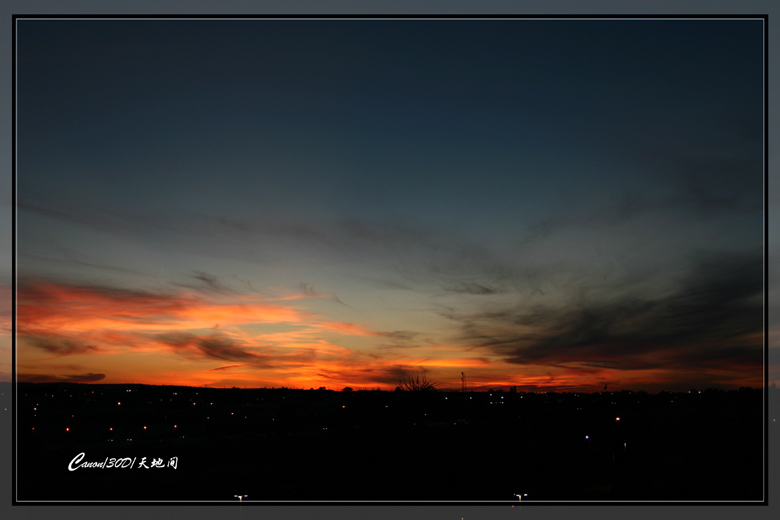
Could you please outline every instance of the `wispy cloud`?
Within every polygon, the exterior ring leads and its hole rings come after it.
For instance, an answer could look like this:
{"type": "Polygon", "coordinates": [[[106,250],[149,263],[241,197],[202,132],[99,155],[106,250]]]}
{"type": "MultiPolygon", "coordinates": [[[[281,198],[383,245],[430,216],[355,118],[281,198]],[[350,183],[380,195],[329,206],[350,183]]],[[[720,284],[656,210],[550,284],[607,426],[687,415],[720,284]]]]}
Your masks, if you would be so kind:
{"type": "Polygon", "coordinates": [[[415,290],[410,285],[397,281],[372,277],[360,276],[352,274],[340,273],[343,276],[359,280],[374,288],[385,289],[391,289],[409,291],[415,290]]]}
{"type": "Polygon", "coordinates": [[[63,382],[68,383],[93,383],[105,379],[106,375],[101,373],[90,373],[64,376],[35,374],[22,373],[17,375],[17,382],[34,383],[50,383],[54,382],[59,383],[63,382]]]}
{"type": "Polygon", "coordinates": [[[238,361],[249,362],[256,366],[267,366],[267,356],[242,346],[225,336],[213,334],[209,335],[199,335],[181,332],[172,332],[155,336],[155,340],[171,347],[178,353],[196,359],[210,359],[226,361],[238,361]]]}
{"type": "Polygon", "coordinates": [[[445,291],[455,293],[477,295],[492,295],[503,291],[503,290],[495,287],[479,283],[471,282],[465,282],[461,281],[443,285],[442,287],[445,291]]]}
{"type": "Polygon", "coordinates": [[[343,305],[350,307],[342,301],[339,297],[334,294],[330,294],[320,293],[315,290],[313,285],[302,281],[299,285],[301,292],[305,295],[309,297],[318,298],[326,298],[334,302],[343,305]]]}
{"type": "Polygon", "coordinates": [[[661,295],[653,295],[640,292],[609,296],[590,289],[581,290],[578,296],[563,304],[524,303],[476,312],[462,313],[443,311],[446,316],[459,324],[458,341],[503,356],[506,362],[521,365],[578,366],[628,371],[662,368],[689,367],[704,370],[760,374],[761,365],[762,295],[761,258],[750,255],[714,255],[710,257],[698,257],[690,266],[690,270],[678,282],[677,289],[661,295]]]}
{"type": "Polygon", "coordinates": [[[196,283],[189,283],[173,282],[174,287],[175,286],[192,289],[205,293],[211,293],[227,295],[228,294],[236,294],[238,293],[228,286],[220,282],[218,276],[201,271],[196,271],[193,273],[188,275],[188,278],[193,279],[196,283]]]}
{"type": "Polygon", "coordinates": [[[101,349],[92,342],[60,335],[31,334],[24,337],[27,343],[48,353],[57,356],[63,356],[74,355],[98,352],[101,349]]]}

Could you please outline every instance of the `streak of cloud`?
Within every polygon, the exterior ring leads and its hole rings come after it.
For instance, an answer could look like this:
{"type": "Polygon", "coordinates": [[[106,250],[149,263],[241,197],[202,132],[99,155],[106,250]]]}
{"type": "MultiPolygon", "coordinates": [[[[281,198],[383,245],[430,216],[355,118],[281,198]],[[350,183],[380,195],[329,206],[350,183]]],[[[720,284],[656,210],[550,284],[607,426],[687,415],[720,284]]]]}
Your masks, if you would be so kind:
{"type": "Polygon", "coordinates": [[[240,361],[249,362],[256,366],[269,366],[269,359],[267,355],[261,354],[240,345],[226,337],[218,335],[198,335],[190,333],[178,332],[158,335],[153,338],[157,341],[172,347],[176,352],[195,359],[210,359],[228,361],[240,361]]]}
{"type": "Polygon", "coordinates": [[[317,292],[312,284],[301,282],[299,285],[301,292],[305,295],[309,297],[318,298],[326,298],[334,302],[345,306],[350,307],[350,306],[344,303],[339,297],[334,294],[326,294],[317,292]]]}
{"type": "Polygon", "coordinates": [[[503,291],[500,289],[494,287],[473,282],[457,282],[455,283],[446,285],[442,287],[445,291],[455,293],[477,295],[492,295],[503,291]]]}
{"type": "Polygon", "coordinates": [[[23,383],[94,383],[105,379],[106,375],[101,373],[91,373],[63,376],[35,374],[25,374],[17,374],[17,381],[23,383]]]}
{"type": "Polygon", "coordinates": [[[200,292],[222,294],[222,295],[235,294],[236,292],[219,281],[217,276],[201,271],[196,271],[192,274],[188,275],[188,277],[196,280],[197,284],[187,284],[174,282],[175,286],[194,289],[200,292]]]}
{"type": "Polygon", "coordinates": [[[88,341],[86,342],[78,339],[54,335],[44,335],[30,335],[25,338],[26,342],[32,346],[41,349],[46,352],[58,356],[78,355],[97,352],[101,349],[93,343],[88,341]]]}

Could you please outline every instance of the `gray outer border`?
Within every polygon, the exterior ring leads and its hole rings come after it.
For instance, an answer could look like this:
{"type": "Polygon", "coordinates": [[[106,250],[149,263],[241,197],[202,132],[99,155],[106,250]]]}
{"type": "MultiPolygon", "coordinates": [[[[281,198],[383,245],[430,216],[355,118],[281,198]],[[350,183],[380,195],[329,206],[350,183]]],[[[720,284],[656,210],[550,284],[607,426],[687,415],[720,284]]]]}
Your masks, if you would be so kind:
{"type": "MultiPolygon", "coordinates": [[[[0,183],[7,187],[11,185],[11,65],[11,14],[309,14],[486,14],[509,15],[648,14],[669,15],[724,14],[770,14],[770,58],[778,47],[778,35],[771,22],[780,9],[767,0],[666,0],[644,1],[594,0],[483,0],[479,3],[468,0],[286,0],[273,0],[250,2],[239,0],[116,0],[109,2],[97,0],[72,0],[66,4],[55,0],[8,0],[0,6],[3,21],[0,25],[2,48],[0,75],[0,120],[5,121],[0,127],[0,165],[0,183]]],[[[261,515],[265,518],[308,518],[312,516],[329,519],[388,518],[430,519],[517,518],[511,515],[546,519],[562,516],[575,518],[632,517],[639,519],[660,517],[679,518],[731,518],[737,514],[744,519],[761,518],[776,518],[780,508],[776,503],[780,481],[778,468],[777,431],[770,430],[770,452],[769,506],[646,506],[618,505],[573,507],[548,505],[522,509],[505,506],[273,506],[253,507],[245,512],[233,506],[113,506],[107,511],[104,506],[11,506],[11,400],[8,394],[0,398],[4,407],[0,433],[0,509],[3,518],[75,518],[111,516],[120,519],[144,515],[148,520],[165,519],[172,515],[190,518],[209,518],[215,516],[261,515]]],[[[5,280],[11,279],[10,197],[3,196],[0,205],[1,219],[6,224],[0,232],[0,276],[5,280]]],[[[777,105],[772,94],[778,71],[770,62],[770,105],[768,110],[770,127],[776,118],[777,105]]],[[[769,330],[780,328],[780,311],[769,304],[769,330]]],[[[770,171],[769,206],[780,203],[780,192],[772,182],[774,169],[770,171]]],[[[774,259],[780,234],[772,227],[769,238],[769,256],[774,259]]],[[[770,131],[769,158],[774,157],[779,144],[770,131]]],[[[770,363],[779,357],[775,348],[770,348],[770,363]]],[[[769,337],[770,346],[778,340],[769,337]]]]}

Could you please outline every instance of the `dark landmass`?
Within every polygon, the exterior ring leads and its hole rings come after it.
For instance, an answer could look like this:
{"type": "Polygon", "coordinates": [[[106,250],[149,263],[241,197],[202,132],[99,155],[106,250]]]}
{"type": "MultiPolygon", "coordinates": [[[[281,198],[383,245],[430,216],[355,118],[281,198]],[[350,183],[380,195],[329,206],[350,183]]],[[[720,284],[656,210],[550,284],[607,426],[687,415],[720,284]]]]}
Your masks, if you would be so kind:
{"type": "Polygon", "coordinates": [[[764,499],[764,391],[755,389],[690,391],[685,393],[604,392],[595,394],[491,392],[408,392],[271,389],[224,389],[145,385],[21,384],[17,385],[17,500],[78,501],[235,500],[234,495],[247,495],[246,501],[342,501],[367,500],[387,502],[430,501],[508,501],[523,493],[526,501],[759,501],[764,499]],[[133,468],[67,468],[73,459],[83,451],[84,461],[98,463],[113,458],[133,458],[133,468]]]}

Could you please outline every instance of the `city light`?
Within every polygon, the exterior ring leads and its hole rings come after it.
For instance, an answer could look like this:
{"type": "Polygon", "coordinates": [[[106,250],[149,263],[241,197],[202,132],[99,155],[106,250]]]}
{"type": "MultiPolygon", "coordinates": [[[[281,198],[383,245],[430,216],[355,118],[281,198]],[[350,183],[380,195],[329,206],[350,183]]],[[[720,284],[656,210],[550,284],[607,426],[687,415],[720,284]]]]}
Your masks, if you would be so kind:
{"type": "MultiPolygon", "coordinates": [[[[520,428],[528,428],[527,439],[533,442],[544,442],[548,432],[540,427],[541,423],[538,419],[549,415],[560,414],[561,420],[556,424],[566,424],[569,447],[557,458],[553,456],[549,466],[549,475],[542,473],[546,478],[555,473],[554,467],[570,467],[585,474],[592,469],[596,471],[614,471],[617,479],[621,476],[620,471],[633,468],[639,471],[648,460],[652,460],[668,448],[671,454],[676,454],[675,449],[685,452],[686,446],[667,446],[661,435],[644,438],[636,436],[645,423],[640,414],[633,413],[629,406],[635,406],[635,398],[628,397],[618,401],[617,406],[631,415],[634,419],[624,426],[608,427],[601,421],[615,409],[609,397],[591,396],[580,396],[575,400],[572,394],[551,394],[541,398],[532,394],[529,403],[517,403],[515,395],[508,400],[497,394],[493,397],[500,397],[499,401],[491,401],[487,392],[474,393],[478,402],[466,405],[460,401],[461,397],[453,393],[455,401],[462,404],[449,411],[448,406],[438,408],[429,422],[425,411],[421,427],[430,432],[431,441],[434,446],[437,441],[433,440],[439,431],[442,435],[454,435],[464,427],[464,433],[482,442],[480,427],[462,425],[480,424],[475,418],[484,417],[486,424],[496,425],[511,424],[520,428]],[[482,410],[489,410],[492,414],[495,407],[491,406],[500,402],[509,409],[506,415],[497,415],[494,420],[482,410]],[[633,445],[631,457],[627,453],[627,441],[622,442],[625,454],[619,456],[620,437],[642,440],[633,445]],[[591,436],[580,432],[583,427],[596,430],[597,435],[601,435],[601,441],[593,448],[591,436]],[[585,446],[576,444],[576,434],[577,430],[587,442],[585,446]],[[584,422],[579,404],[586,413],[592,413],[592,417],[584,422]],[[559,397],[550,400],[550,395],[559,397]],[[531,403],[536,399],[538,404],[531,403]]],[[[366,425],[378,424],[387,429],[387,435],[412,433],[413,429],[408,429],[408,419],[418,419],[420,410],[427,401],[421,400],[417,406],[404,405],[407,394],[355,393],[350,397],[359,409],[353,408],[351,414],[345,415],[338,412],[340,406],[343,412],[347,405],[338,405],[339,400],[343,403],[342,396],[328,396],[324,394],[289,394],[291,401],[281,401],[282,396],[272,392],[263,390],[252,390],[252,392],[264,392],[268,406],[257,412],[251,408],[255,403],[248,398],[245,420],[235,423],[231,421],[221,421],[228,407],[241,406],[230,399],[215,401],[212,407],[218,414],[214,423],[204,424],[202,415],[181,403],[177,406],[177,410],[160,410],[159,415],[151,415],[145,408],[146,402],[131,402],[132,406],[115,418],[107,418],[112,422],[119,423],[119,429],[130,434],[133,428],[142,420],[150,420],[159,426],[153,438],[154,442],[170,443],[172,449],[177,442],[183,444],[184,436],[175,435],[171,432],[164,432],[164,425],[171,417],[184,419],[190,429],[195,428],[194,434],[186,445],[195,448],[218,439],[228,438],[239,447],[251,446],[251,437],[242,433],[249,430],[259,432],[264,439],[274,440],[291,435],[301,438],[311,435],[311,443],[322,442],[324,446],[331,442],[341,442],[342,436],[346,434],[350,438],[358,432],[363,432],[366,425]],[[278,407],[282,402],[301,401],[310,395],[312,399],[311,403],[304,403],[301,409],[316,411],[307,422],[292,420],[285,415],[280,422],[280,426],[286,427],[277,429],[267,423],[267,414],[283,412],[278,407]],[[394,413],[391,418],[381,410],[388,411],[390,402],[394,403],[394,413]],[[334,420],[334,431],[330,432],[328,426],[321,426],[334,420]],[[253,421],[247,420],[251,412],[253,421]],[[361,402],[361,396],[367,401],[361,402]]],[[[37,419],[32,419],[37,410],[32,406],[37,404],[32,398],[19,404],[29,420],[26,424],[22,423],[21,432],[25,432],[30,443],[50,443],[66,414],[56,413],[50,420],[61,422],[46,423],[40,422],[48,419],[49,410],[57,410],[59,403],[49,407],[47,402],[37,419]],[[32,428],[28,425],[34,421],[44,429],[39,432],[37,427],[32,428]]],[[[67,439],[60,438],[61,443],[95,443],[102,442],[105,449],[125,444],[131,450],[135,439],[127,438],[126,443],[113,435],[113,427],[108,428],[111,435],[102,438],[96,430],[105,426],[105,420],[92,427],[82,428],[67,439]]],[[[642,402],[642,406],[656,406],[659,411],[670,408],[668,393],[663,393],[658,396],[648,395],[642,402]]],[[[73,395],[87,402],[80,408],[71,409],[71,416],[76,417],[74,412],[79,411],[80,421],[87,416],[89,425],[89,410],[96,406],[93,402],[96,395],[91,399],[77,395],[73,395]]],[[[546,501],[552,494],[537,482],[534,488],[538,501],[543,493],[546,501]]],[[[503,477],[506,482],[517,481],[512,469],[507,469],[503,477]]],[[[563,496],[580,484],[571,484],[572,487],[564,490],[556,489],[556,497],[563,496]]],[[[285,461],[282,453],[275,459],[271,456],[271,464],[284,465],[285,461]]],[[[697,430],[696,422],[690,424],[694,424],[690,439],[695,434],[699,436],[704,430],[697,430]]],[[[682,422],[690,415],[697,419],[696,410],[687,410],[682,422]]],[[[142,433],[138,443],[152,443],[148,437],[142,433]]],[[[104,407],[114,400],[109,393],[103,401],[104,407]]],[[[519,500],[528,499],[529,493],[514,494],[519,500]]],[[[151,404],[154,409],[158,400],[155,395],[151,395],[151,404]]],[[[624,499],[623,490],[618,490],[613,496],[624,499]]],[[[64,398],[67,394],[58,393],[56,399],[67,402],[64,398]]],[[[590,488],[585,487],[576,491],[583,491],[583,496],[590,492],[590,488]]],[[[743,402],[739,401],[732,405],[737,411],[743,402]]],[[[615,422],[622,422],[622,416],[612,416],[615,422]]],[[[241,501],[249,495],[233,495],[241,501]]],[[[724,392],[724,398],[735,400],[733,396],[724,392]]],[[[594,488],[593,495],[599,497],[600,490],[594,488]]],[[[633,494],[640,486],[636,486],[628,490],[633,494]]],[[[512,494],[508,493],[504,496],[505,503],[512,494]]],[[[691,403],[697,399],[685,396],[691,403]]],[[[770,422],[776,425],[776,419],[770,417],[770,422]]],[[[148,425],[142,425],[142,429],[148,432],[148,425]]],[[[171,428],[178,429],[178,423],[174,423],[171,428]]],[[[69,434],[71,428],[67,427],[63,429],[69,434]]],[[[214,493],[218,500],[219,489],[214,493]]],[[[485,433],[489,433],[487,428],[481,428],[485,433]]],[[[235,416],[235,411],[230,411],[231,416],[235,416]]],[[[78,424],[73,417],[70,421],[78,424]]],[[[711,496],[719,496],[713,491],[711,496]]],[[[490,439],[486,443],[490,447],[490,439]]],[[[161,447],[165,444],[153,445],[161,447]]],[[[435,397],[430,403],[435,403],[435,397]]],[[[215,392],[215,398],[219,398],[215,392]]]]}

